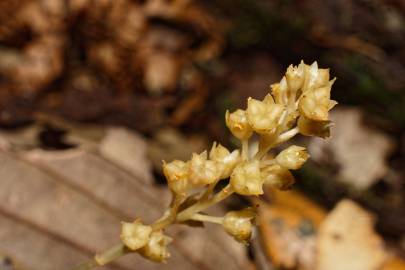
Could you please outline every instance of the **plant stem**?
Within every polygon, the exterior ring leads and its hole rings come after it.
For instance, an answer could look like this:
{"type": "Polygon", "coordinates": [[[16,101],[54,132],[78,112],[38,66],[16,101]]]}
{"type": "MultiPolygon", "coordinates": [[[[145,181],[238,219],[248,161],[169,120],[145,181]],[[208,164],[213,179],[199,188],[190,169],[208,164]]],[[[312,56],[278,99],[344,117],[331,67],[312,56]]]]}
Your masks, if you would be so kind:
{"type": "Polygon", "coordinates": [[[202,201],[203,201],[207,200],[214,190],[216,186],[219,181],[219,180],[215,182],[210,184],[209,185],[206,190],[203,194],[199,200],[202,201]]]}
{"type": "Polygon", "coordinates": [[[94,268],[98,266],[104,265],[128,253],[129,252],[122,243],[120,243],[110,248],[104,252],[95,256],[93,260],[87,262],[79,265],[72,270],[89,270],[94,268]]]}
{"type": "Polygon", "coordinates": [[[177,217],[176,221],[181,222],[190,219],[194,214],[206,209],[215,204],[225,199],[231,195],[234,192],[229,183],[226,187],[216,194],[211,198],[203,201],[199,201],[193,205],[180,212],[177,216],[177,217]]]}
{"type": "Polygon", "coordinates": [[[242,159],[244,160],[248,160],[249,152],[249,142],[246,138],[245,140],[242,140],[242,159]]]}
{"type": "Polygon", "coordinates": [[[291,139],[293,137],[299,133],[299,128],[297,127],[294,128],[289,130],[279,135],[276,141],[276,144],[278,144],[286,141],[291,139]]]}
{"type": "Polygon", "coordinates": [[[95,256],[95,260],[97,263],[97,265],[104,265],[126,254],[130,252],[124,245],[125,244],[120,243],[110,248],[104,252],[95,256]]]}
{"type": "Polygon", "coordinates": [[[176,194],[173,194],[173,199],[170,206],[170,211],[168,215],[164,216],[153,224],[151,225],[154,232],[162,229],[173,223],[176,219],[177,212],[180,205],[184,197],[176,194]]]}
{"type": "Polygon", "coordinates": [[[189,219],[193,220],[206,222],[210,222],[218,224],[222,224],[223,222],[223,217],[218,217],[206,215],[201,214],[197,213],[196,213],[189,219]]]}

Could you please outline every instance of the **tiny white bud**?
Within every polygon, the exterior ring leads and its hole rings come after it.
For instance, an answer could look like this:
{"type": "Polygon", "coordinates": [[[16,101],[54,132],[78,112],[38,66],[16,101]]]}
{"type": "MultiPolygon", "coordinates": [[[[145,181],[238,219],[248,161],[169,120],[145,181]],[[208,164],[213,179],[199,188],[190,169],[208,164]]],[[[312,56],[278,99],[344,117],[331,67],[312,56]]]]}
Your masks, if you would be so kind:
{"type": "Polygon", "coordinates": [[[247,119],[246,111],[239,109],[232,113],[229,113],[229,111],[226,111],[226,124],[229,129],[234,136],[241,140],[245,140],[249,138],[252,135],[253,131],[247,119]]]}
{"type": "Polygon", "coordinates": [[[293,176],[289,170],[277,164],[273,165],[271,165],[261,169],[261,175],[264,181],[264,184],[281,190],[285,190],[289,188],[295,181],[294,177],[293,176]]]}
{"type": "Polygon", "coordinates": [[[290,65],[287,70],[286,75],[287,83],[291,91],[295,92],[302,87],[304,82],[305,76],[305,65],[302,61],[297,67],[292,66],[294,65],[290,65]]]}
{"type": "Polygon", "coordinates": [[[205,151],[199,155],[193,152],[192,158],[190,162],[190,179],[191,183],[197,186],[200,186],[213,183],[220,179],[221,171],[217,163],[217,162],[211,160],[207,160],[207,152],[205,151]]]}
{"type": "Polygon", "coordinates": [[[305,163],[309,156],[307,152],[306,151],[305,147],[295,146],[297,145],[292,145],[278,154],[276,158],[277,163],[283,167],[287,169],[294,170],[299,169],[305,163]]]}
{"type": "Polygon", "coordinates": [[[211,150],[209,155],[210,159],[216,162],[221,169],[221,174],[220,179],[228,178],[232,172],[236,165],[240,160],[240,154],[239,150],[235,150],[231,153],[225,147],[220,144],[218,144],[214,143],[211,150]]]}
{"type": "Polygon", "coordinates": [[[248,105],[247,112],[248,120],[252,127],[254,131],[258,132],[260,134],[267,134],[272,133],[277,129],[279,119],[284,110],[284,106],[279,104],[269,104],[255,99],[249,98],[248,101],[248,105]]]}
{"type": "Polygon", "coordinates": [[[304,116],[300,116],[297,122],[297,125],[301,134],[307,136],[315,136],[323,138],[326,138],[330,136],[330,132],[331,122],[329,121],[316,121],[309,119],[304,116]]]}
{"type": "Polygon", "coordinates": [[[310,90],[304,93],[301,97],[299,103],[299,112],[307,118],[317,121],[327,121],[329,117],[329,110],[337,103],[330,100],[330,93],[333,82],[332,80],[328,85],[318,88],[310,90]]]}
{"type": "Polygon", "coordinates": [[[252,222],[255,218],[257,214],[252,208],[248,208],[243,210],[237,211],[233,211],[229,212],[224,216],[223,225],[226,232],[239,242],[246,244],[250,240],[253,226],[252,222]]]}
{"type": "Polygon", "coordinates": [[[236,166],[231,175],[230,183],[235,192],[242,195],[258,195],[263,194],[263,188],[262,190],[263,181],[260,174],[259,160],[254,160],[252,161],[248,161],[240,163],[236,166]]]}
{"type": "Polygon", "coordinates": [[[271,88],[271,95],[274,97],[275,103],[280,104],[285,104],[282,91],[280,89],[280,83],[275,83],[270,86],[271,88]]]}
{"type": "Polygon", "coordinates": [[[317,88],[322,87],[327,85],[329,81],[329,69],[320,69],[319,70],[318,65],[316,61],[310,66],[306,65],[305,68],[305,80],[303,88],[302,87],[303,92],[304,92],[317,88]]]}
{"type": "Polygon", "coordinates": [[[163,172],[167,180],[169,187],[174,193],[184,195],[186,192],[189,186],[189,180],[188,182],[190,171],[189,166],[189,162],[184,162],[179,160],[175,160],[169,163],[163,162],[163,172]]]}
{"type": "Polygon", "coordinates": [[[167,245],[171,243],[173,239],[165,235],[160,231],[156,231],[158,232],[153,232],[150,237],[149,242],[138,252],[144,257],[156,262],[165,262],[170,256],[170,254],[167,249],[167,245]]]}
{"type": "Polygon", "coordinates": [[[147,225],[142,224],[142,222],[138,219],[131,223],[123,222],[122,223],[122,228],[120,237],[125,246],[132,250],[136,250],[143,247],[144,246],[148,243],[150,236],[152,232],[152,227],[147,225]]]}
{"type": "Polygon", "coordinates": [[[264,103],[270,105],[275,103],[273,96],[271,94],[267,94],[263,100],[264,103]]]}

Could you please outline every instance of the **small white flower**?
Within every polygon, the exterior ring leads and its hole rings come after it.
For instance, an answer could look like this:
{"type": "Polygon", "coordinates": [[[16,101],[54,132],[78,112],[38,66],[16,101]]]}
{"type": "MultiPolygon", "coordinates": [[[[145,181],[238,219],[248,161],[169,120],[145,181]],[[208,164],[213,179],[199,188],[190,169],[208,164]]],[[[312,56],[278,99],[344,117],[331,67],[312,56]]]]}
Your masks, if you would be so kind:
{"type": "Polygon", "coordinates": [[[259,160],[251,160],[253,161],[248,161],[240,163],[236,166],[232,174],[231,173],[230,183],[235,192],[242,195],[259,195],[263,194],[263,188],[262,190],[263,182],[260,173],[259,160]]]}
{"type": "Polygon", "coordinates": [[[175,193],[184,195],[189,187],[189,180],[188,182],[190,171],[190,166],[189,162],[184,162],[179,160],[175,160],[169,163],[163,162],[163,172],[167,180],[170,189],[175,193]]]}
{"type": "Polygon", "coordinates": [[[247,116],[246,111],[239,109],[232,113],[229,113],[229,111],[226,111],[226,117],[225,115],[226,124],[229,129],[234,136],[241,140],[245,140],[247,139],[252,135],[253,131],[247,119],[247,116]]]}
{"type": "Polygon", "coordinates": [[[248,208],[243,210],[237,211],[233,211],[229,212],[224,216],[223,225],[226,232],[239,242],[247,244],[250,239],[252,234],[253,222],[257,214],[252,208],[248,208]]]}
{"type": "Polygon", "coordinates": [[[143,247],[144,246],[148,243],[152,230],[151,226],[145,225],[138,219],[131,223],[126,222],[122,222],[122,228],[120,237],[125,246],[132,250],[136,250],[143,247]]]}
{"type": "Polygon", "coordinates": [[[277,128],[279,119],[284,110],[284,106],[279,104],[270,104],[270,102],[265,102],[250,98],[248,100],[248,105],[247,112],[248,120],[252,127],[254,131],[260,134],[266,134],[273,133],[277,128]]]}
{"type": "Polygon", "coordinates": [[[295,146],[297,145],[292,145],[278,154],[276,158],[277,163],[283,167],[290,170],[295,170],[300,168],[306,161],[309,157],[308,153],[306,151],[305,147],[295,146]]]}
{"type": "Polygon", "coordinates": [[[158,262],[165,262],[170,256],[170,254],[167,249],[167,245],[171,243],[173,239],[165,235],[160,231],[156,231],[158,232],[153,232],[150,237],[149,242],[140,250],[140,254],[145,257],[153,261],[158,262]]]}
{"type": "Polygon", "coordinates": [[[217,162],[218,166],[221,167],[221,174],[220,179],[228,178],[232,172],[236,165],[240,160],[240,154],[239,150],[234,150],[231,154],[230,151],[220,144],[218,144],[214,143],[211,150],[209,155],[210,159],[216,162],[217,162]]]}

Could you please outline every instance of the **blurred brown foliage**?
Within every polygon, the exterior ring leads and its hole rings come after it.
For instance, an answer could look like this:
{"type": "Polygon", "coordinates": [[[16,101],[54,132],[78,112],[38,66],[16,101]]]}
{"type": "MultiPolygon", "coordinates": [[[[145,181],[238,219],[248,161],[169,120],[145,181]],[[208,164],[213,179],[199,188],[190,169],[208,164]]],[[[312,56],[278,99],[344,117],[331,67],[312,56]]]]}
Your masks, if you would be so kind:
{"type": "Polygon", "coordinates": [[[6,0],[0,2],[0,125],[14,125],[24,123],[33,119],[35,112],[55,113],[71,119],[83,121],[93,121],[98,120],[129,125],[145,131],[149,131],[165,123],[179,125],[185,122],[202,104],[209,94],[203,74],[195,65],[216,57],[221,50],[222,44],[221,26],[218,21],[193,1],[183,0],[170,1],[162,0],[135,1],[127,0],[105,0],[101,1],[79,0],[66,1],[60,0],[26,0],[22,1],[6,0]]]}

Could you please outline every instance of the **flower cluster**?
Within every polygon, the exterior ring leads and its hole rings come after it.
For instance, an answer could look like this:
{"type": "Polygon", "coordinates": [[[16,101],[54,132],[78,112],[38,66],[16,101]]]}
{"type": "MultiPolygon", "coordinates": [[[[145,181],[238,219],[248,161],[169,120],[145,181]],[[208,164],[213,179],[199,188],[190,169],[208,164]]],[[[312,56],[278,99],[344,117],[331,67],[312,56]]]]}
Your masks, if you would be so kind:
{"type": "MultiPolygon", "coordinates": [[[[226,124],[230,131],[241,143],[241,148],[232,151],[215,142],[209,152],[205,151],[199,154],[194,153],[189,161],[176,160],[163,164],[163,171],[173,196],[172,203],[161,219],[150,225],[145,225],[138,219],[131,223],[123,223],[121,238],[124,247],[121,252],[134,251],[154,261],[163,262],[170,256],[166,248],[172,239],[162,233],[164,229],[174,223],[184,223],[191,220],[202,222],[212,222],[222,225],[227,233],[239,242],[247,243],[251,235],[256,213],[252,208],[229,212],[223,217],[209,216],[201,212],[235,193],[246,196],[263,194],[263,185],[283,190],[289,188],[294,182],[294,178],[290,170],[298,170],[309,157],[305,147],[293,145],[275,155],[269,151],[298,134],[308,136],[329,137],[329,110],[337,103],[329,98],[333,80],[329,80],[329,69],[319,69],[316,62],[309,66],[302,62],[297,66],[289,66],[284,77],[277,83],[271,85],[271,92],[261,100],[248,98],[246,110],[239,109],[233,112],[227,111],[225,117],[226,124]],[[256,134],[259,142],[258,149],[254,154],[249,149],[253,134],[256,134]],[[215,192],[216,184],[222,180],[226,182],[225,188],[215,192]]],[[[106,262],[122,255],[117,253],[109,258],[103,258],[103,254],[97,255],[106,262]]],[[[111,254],[108,250],[105,254],[111,254]]]]}

